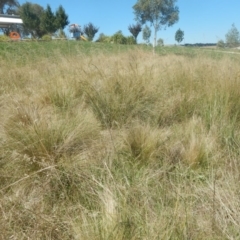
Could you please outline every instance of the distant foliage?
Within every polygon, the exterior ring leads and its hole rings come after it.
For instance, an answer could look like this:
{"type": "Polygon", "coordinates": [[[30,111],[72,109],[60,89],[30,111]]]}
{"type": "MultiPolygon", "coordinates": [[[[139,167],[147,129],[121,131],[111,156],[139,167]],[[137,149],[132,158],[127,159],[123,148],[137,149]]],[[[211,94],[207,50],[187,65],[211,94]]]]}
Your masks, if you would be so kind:
{"type": "Polygon", "coordinates": [[[157,46],[164,46],[164,40],[160,38],[157,40],[157,46]]]}
{"type": "Polygon", "coordinates": [[[234,24],[232,24],[232,28],[230,29],[226,35],[226,45],[229,47],[235,47],[239,46],[240,42],[240,37],[238,29],[236,28],[234,24]]]}
{"type": "Polygon", "coordinates": [[[10,39],[8,36],[4,35],[0,35],[0,42],[3,42],[11,40],[10,39]]]}
{"type": "Polygon", "coordinates": [[[16,0],[0,0],[0,14],[16,14],[17,10],[17,9],[20,5],[18,1],[16,0]]]}
{"type": "Polygon", "coordinates": [[[145,40],[147,44],[149,44],[151,35],[151,29],[146,25],[143,29],[143,33],[142,31],[143,35],[143,40],[145,40]]]}
{"type": "Polygon", "coordinates": [[[99,37],[96,41],[96,42],[109,43],[111,42],[111,37],[106,35],[103,33],[102,32],[99,36],[99,37]]]}
{"type": "Polygon", "coordinates": [[[115,33],[111,38],[111,40],[114,42],[112,43],[121,44],[127,44],[127,40],[126,38],[122,33],[122,31],[119,31],[115,33]]]}
{"type": "Polygon", "coordinates": [[[183,41],[184,37],[184,30],[183,32],[180,28],[176,31],[175,35],[175,39],[178,43],[178,44],[183,41]]]}
{"type": "Polygon", "coordinates": [[[60,29],[56,34],[55,36],[58,38],[67,38],[66,33],[62,30],[64,29],[60,29]]]}
{"type": "Polygon", "coordinates": [[[49,4],[45,10],[42,6],[28,2],[25,2],[19,9],[19,13],[23,21],[23,31],[24,31],[26,35],[31,34],[33,38],[41,38],[43,35],[48,34],[52,34],[68,25],[68,16],[62,6],[61,6],[57,9],[56,13],[53,12],[49,4]]]}
{"type": "Polygon", "coordinates": [[[95,26],[90,22],[89,24],[88,22],[88,24],[84,26],[83,31],[84,33],[87,37],[89,41],[92,41],[96,33],[98,32],[99,28],[95,26]]]}
{"type": "Polygon", "coordinates": [[[179,10],[177,6],[176,5],[177,0],[137,0],[136,4],[133,6],[135,17],[136,15],[136,20],[140,22],[142,24],[144,24],[148,22],[153,26],[154,32],[154,48],[157,44],[157,32],[163,27],[169,27],[176,23],[178,21],[179,17],[179,10]]]}
{"type": "Polygon", "coordinates": [[[209,46],[213,47],[211,46],[216,46],[216,43],[196,43],[192,44],[188,43],[185,43],[184,46],[191,47],[211,47],[209,46]]]}
{"type": "Polygon", "coordinates": [[[56,12],[56,17],[55,24],[57,28],[58,29],[62,30],[63,29],[69,24],[68,17],[68,16],[65,11],[63,7],[60,5],[56,12]]]}
{"type": "Polygon", "coordinates": [[[126,36],[127,43],[128,45],[132,45],[136,44],[136,41],[134,37],[132,36],[128,36],[127,38],[126,36]]]}
{"type": "Polygon", "coordinates": [[[56,17],[54,13],[53,13],[51,8],[48,4],[46,9],[43,13],[41,17],[41,19],[40,28],[44,31],[48,33],[52,33],[56,32],[58,28],[57,29],[56,22],[56,17]]]}
{"type": "Polygon", "coordinates": [[[129,25],[128,29],[133,36],[135,40],[135,42],[137,42],[137,38],[139,34],[142,30],[142,27],[140,23],[135,24],[137,25],[129,25]]]}
{"type": "Polygon", "coordinates": [[[47,34],[41,37],[43,38],[40,38],[44,41],[51,41],[52,39],[53,38],[49,35],[47,34]]]}
{"type": "Polygon", "coordinates": [[[46,32],[40,28],[41,20],[41,18],[44,12],[44,8],[41,6],[37,4],[29,3],[31,2],[26,2],[19,8],[19,12],[20,16],[23,21],[23,28],[26,35],[31,34],[33,38],[41,38],[46,32]]]}
{"type": "Polygon", "coordinates": [[[124,44],[131,45],[136,44],[136,41],[134,37],[132,36],[124,36],[122,32],[122,31],[118,30],[115,34],[110,37],[103,34],[100,34],[99,39],[98,38],[97,42],[110,42],[116,44],[124,44]]]}
{"type": "Polygon", "coordinates": [[[219,40],[217,43],[217,47],[220,48],[224,48],[225,46],[225,44],[223,40],[219,40]]]}

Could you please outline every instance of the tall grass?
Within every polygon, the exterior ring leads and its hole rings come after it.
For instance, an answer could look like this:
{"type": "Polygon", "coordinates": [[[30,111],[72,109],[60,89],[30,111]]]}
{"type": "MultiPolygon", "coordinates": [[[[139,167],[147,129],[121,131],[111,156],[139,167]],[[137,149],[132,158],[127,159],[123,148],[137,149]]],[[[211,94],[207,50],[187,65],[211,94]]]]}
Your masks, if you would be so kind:
{"type": "Polygon", "coordinates": [[[31,43],[31,55],[24,50],[13,62],[12,48],[19,45],[5,45],[4,52],[1,56],[0,121],[0,239],[7,239],[238,239],[240,226],[239,207],[239,174],[240,92],[239,57],[235,56],[209,54],[198,50],[170,49],[164,48],[154,55],[144,48],[122,49],[108,45],[82,45],[78,43],[62,43],[55,46],[64,46],[64,50],[58,49],[52,50],[47,46],[31,43]],[[46,48],[50,53],[39,53],[46,48]],[[83,50],[83,46],[87,46],[89,50],[83,50]]]}

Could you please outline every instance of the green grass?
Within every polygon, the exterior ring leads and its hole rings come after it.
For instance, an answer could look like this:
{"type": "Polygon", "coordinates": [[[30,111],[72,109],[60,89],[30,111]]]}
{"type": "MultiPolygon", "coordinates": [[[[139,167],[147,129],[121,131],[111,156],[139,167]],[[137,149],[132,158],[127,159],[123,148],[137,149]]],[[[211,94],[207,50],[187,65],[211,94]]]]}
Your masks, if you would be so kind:
{"type": "Polygon", "coordinates": [[[240,220],[239,215],[239,181],[240,166],[239,162],[240,128],[240,82],[239,65],[240,55],[236,55],[198,48],[167,47],[157,48],[153,55],[151,47],[88,43],[71,41],[0,43],[0,105],[1,109],[0,120],[0,239],[94,239],[98,240],[113,239],[239,239],[240,220]]]}
{"type": "MultiPolygon", "coordinates": [[[[152,48],[151,46],[139,45],[119,45],[108,43],[96,43],[77,41],[51,41],[47,42],[31,41],[25,42],[1,42],[0,47],[0,57],[7,61],[13,61],[18,63],[22,63],[26,64],[25,60],[26,61],[30,61],[34,60],[37,61],[43,57],[48,59],[55,58],[59,53],[58,57],[63,56],[75,56],[79,55],[100,54],[109,54],[122,52],[127,51],[131,49],[139,49],[151,52],[152,48]]],[[[170,54],[181,55],[189,57],[195,57],[199,55],[203,55],[212,57],[217,58],[225,56],[224,53],[220,53],[219,51],[233,51],[228,49],[206,49],[194,47],[186,47],[173,46],[169,47],[156,47],[156,53],[162,55],[166,55],[170,54]]]]}
{"type": "Polygon", "coordinates": [[[124,51],[133,48],[132,46],[120,45],[117,46],[112,44],[96,43],[76,41],[53,41],[47,42],[31,41],[29,42],[2,42],[0,45],[0,57],[7,61],[13,61],[19,64],[25,64],[29,61],[37,61],[43,58],[54,59],[55,57],[68,56],[73,56],[95,54],[103,53],[106,54],[115,52],[124,51]]]}

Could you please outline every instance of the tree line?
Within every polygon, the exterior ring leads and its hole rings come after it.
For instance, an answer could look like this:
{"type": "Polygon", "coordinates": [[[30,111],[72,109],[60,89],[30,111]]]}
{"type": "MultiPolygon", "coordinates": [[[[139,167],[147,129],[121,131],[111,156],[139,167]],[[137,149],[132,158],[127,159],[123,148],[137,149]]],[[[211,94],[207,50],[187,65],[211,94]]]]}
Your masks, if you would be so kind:
{"type": "MultiPolygon", "coordinates": [[[[177,0],[137,0],[136,4],[133,7],[135,18],[136,22],[137,20],[137,24],[133,25],[129,25],[128,28],[134,39],[135,43],[137,42],[137,38],[139,33],[143,30],[143,38],[148,44],[151,34],[151,29],[147,24],[142,30],[142,26],[147,23],[153,26],[154,32],[154,42],[153,46],[155,47],[157,44],[157,32],[164,27],[169,27],[175,24],[179,19],[179,10],[176,4],[177,0]]],[[[121,32],[117,32],[112,38],[115,43],[116,40],[119,44],[119,38],[122,42],[126,42],[127,39],[124,39],[121,32]]],[[[184,33],[179,29],[176,39],[178,42],[182,41],[184,33]]],[[[109,38],[101,34],[100,38],[101,42],[109,38]]],[[[158,46],[159,43],[163,44],[163,40],[159,38],[158,46]]]]}
{"type": "MultiPolygon", "coordinates": [[[[15,13],[19,14],[23,21],[23,31],[30,34],[36,38],[41,38],[43,35],[55,33],[57,30],[62,31],[64,27],[69,24],[68,17],[63,7],[61,5],[54,13],[48,4],[45,10],[41,5],[28,2],[25,3],[20,6],[17,0],[0,0],[0,13],[5,13],[10,14],[15,13]]],[[[137,3],[133,7],[135,16],[138,23],[135,25],[129,25],[128,29],[132,35],[132,38],[128,37],[123,38],[121,31],[118,32],[111,37],[114,42],[121,43],[137,41],[137,36],[142,29],[142,25],[149,22],[154,29],[154,45],[157,45],[157,32],[164,26],[171,26],[178,21],[178,15],[179,11],[177,6],[175,4],[177,0],[137,0],[137,3]]],[[[91,41],[98,30],[91,22],[86,26],[84,27],[83,31],[91,41]]],[[[148,42],[151,34],[151,32],[147,25],[143,30],[143,38],[148,42]]],[[[99,41],[105,37],[101,34],[99,41]]]]}
{"type": "Polygon", "coordinates": [[[45,9],[40,5],[27,2],[25,3],[19,7],[18,12],[20,16],[23,21],[23,29],[25,33],[26,34],[30,34],[34,38],[40,38],[46,34],[52,34],[58,31],[63,33],[63,29],[69,24],[68,17],[63,7],[60,5],[56,11],[57,12],[53,12],[49,4],[45,9]]]}
{"type": "MultiPolygon", "coordinates": [[[[140,32],[142,31],[144,41],[148,44],[150,43],[151,31],[151,27],[153,27],[154,42],[152,46],[163,45],[163,39],[157,39],[157,32],[163,28],[169,27],[175,24],[179,19],[179,9],[176,4],[178,0],[137,0],[133,7],[136,23],[128,26],[128,29],[132,35],[125,37],[120,30],[112,36],[107,36],[102,33],[99,35],[98,42],[110,42],[122,44],[133,44],[137,43],[137,38],[140,32]]],[[[58,31],[59,35],[65,36],[63,29],[69,24],[68,17],[63,7],[60,5],[54,13],[49,5],[47,5],[46,9],[37,4],[27,2],[21,5],[17,0],[0,0],[0,14],[19,14],[23,21],[23,31],[27,34],[31,34],[33,38],[40,38],[46,34],[50,35],[58,31]]],[[[232,27],[226,35],[226,44],[222,39],[216,44],[220,47],[228,46],[229,47],[234,47],[239,46],[240,41],[239,32],[233,23],[232,27]]],[[[73,31],[78,31],[82,34],[86,35],[89,41],[92,41],[100,28],[95,26],[90,22],[81,29],[79,25],[68,30],[73,31]]],[[[184,32],[180,29],[178,29],[175,34],[175,40],[180,44],[184,38],[184,32]]]]}

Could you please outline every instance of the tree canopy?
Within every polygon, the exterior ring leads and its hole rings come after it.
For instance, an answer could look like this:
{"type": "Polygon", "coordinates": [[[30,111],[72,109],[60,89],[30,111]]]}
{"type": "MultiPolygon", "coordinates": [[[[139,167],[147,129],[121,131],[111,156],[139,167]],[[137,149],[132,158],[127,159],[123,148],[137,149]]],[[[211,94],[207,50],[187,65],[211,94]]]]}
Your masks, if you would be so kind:
{"type": "Polygon", "coordinates": [[[54,33],[58,29],[56,25],[56,17],[54,13],[53,13],[51,8],[48,4],[46,9],[43,13],[41,17],[41,21],[40,26],[42,30],[50,34],[50,33],[54,33]]]}
{"type": "Polygon", "coordinates": [[[134,25],[129,25],[128,29],[133,36],[136,42],[137,42],[137,38],[139,33],[142,31],[142,27],[140,23],[135,24],[137,25],[132,24],[134,25]]]}
{"type": "Polygon", "coordinates": [[[143,33],[142,31],[143,35],[143,40],[147,41],[145,42],[148,43],[151,41],[149,40],[151,36],[151,29],[146,25],[143,29],[143,33]]]}
{"type": "Polygon", "coordinates": [[[29,33],[31,34],[33,38],[40,38],[45,34],[52,34],[56,32],[58,30],[63,30],[64,27],[69,24],[68,20],[68,16],[62,6],[60,5],[55,14],[49,5],[48,4],[46,9],[45,9],[41,6],[37,4],[29,3],[31,2],[26,2],[19,8],[19,12],[22,19],[25,32],[29,33]]]}
{"type": "Polygon", "coordinates": [[[63,7],[61,6],[63,5],[60,5],[56,12],[56,21],[55,23],[57,27],[57,29],[61,29],[61,30],[65,28],[69,23],[68,18],[68,16],[65,11],[63,7]]]}
{"type": "Polygon", "coordinates": [[[16,9],[20,6],[19,2],[16,0],[0,0],[0,14],[14,14],[16,13],[16,9]]]}
{"type": "Polygon", "coordinates": [[[179,43],[183,41],[184,37],[184,30],[183,32],[180,28],[176,31],[175,36],[175,40],[179,43]]]}
{"type": "Polygon", "coordinates": [[[164,40],[161,38],[160,37],[157,41],[157,45],[160,46],[164,46],[164,40]]]}
{"type": "Polygon", "coordinates": [[[24,31],[31,34],[33,38],[37,38],[37,37],[41,38],[46,32],[40,28],[41,18],[44,12],[44,8],[41,6],[37,4],[29,3],[31,2],[26,2],[21,6],[19,10],[20,16],[23,21],[23,23],[24,31]]]}
{"type": "Polygon", "coordinates": [[[240,42],[240,37],[238,29],[236,28],[234,24],[232,24],[232,28],[230,29],[226,35],[226,43],[228,47],[235,47],[239,46],[240,42]]]}
{"type": "Polygon", "coordinates": [[[86,35],[87,36],[89,41],[92,41],[96,33],[98,32],[99,28],[95,26],[90,22],[89,24],[88,22],[88,24],[84,26],[83,31],[86,35]]]}
{"type": "Polygon", "coordinates": [[[112,42],[118,44],[125,44],[127,43],[127,39],[126,38],[123,34],[121,30],[117,31],[111,38],[112,42]]]}
{"type": "Polygon", "coordinates": [[[179,10],[177,6],[174,4],[178,1],[176,0],[137,0],[137,3],[133,6],[135,17],[136,15],[136,20],[144,24],[149,21],[154,28],[154,46],[156,46],[157,34],[157,33],[161,28],[162,27],[167,27],[171,26],[177,22],[179,18],[179,10]]]}
{"type": "Polygon", "coordinates": [[[225,46],[225,44],[223,40],[219,40],[217,43],[217,47],[220,48],[224,48],[225,46]]]}

